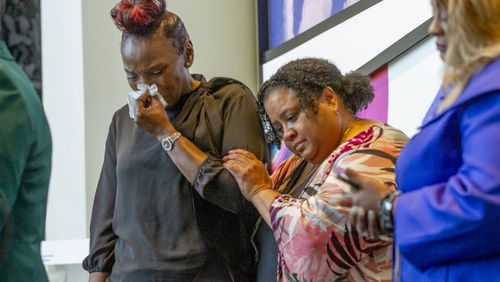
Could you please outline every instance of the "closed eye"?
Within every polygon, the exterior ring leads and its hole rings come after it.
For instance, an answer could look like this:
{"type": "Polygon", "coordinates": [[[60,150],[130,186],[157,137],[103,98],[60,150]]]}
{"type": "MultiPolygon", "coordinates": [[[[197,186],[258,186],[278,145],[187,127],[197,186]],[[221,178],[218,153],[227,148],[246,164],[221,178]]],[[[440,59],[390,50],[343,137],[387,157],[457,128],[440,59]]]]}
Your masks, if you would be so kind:
{"type": "Polygon", "coordinates": [[[297,115],[293,114],[291,114],[287,116],[286,119],[286,120],[290,122],[295,120],[295,119],[297,115]]]}
{"type": "Polygon", "coordinates": [[[133,81],[137,80],[138,76],[134,74],[128,73],[127,74],[127,80],[132,81],[133,81]]]}
{"type": "Polygon", "coordinates": [[[164,70],[164,68],[162,68],[160,69],[151,71],[151,73],[150,71],[151,75],[153,75],[157,76],[162,74],[164,70]]]}

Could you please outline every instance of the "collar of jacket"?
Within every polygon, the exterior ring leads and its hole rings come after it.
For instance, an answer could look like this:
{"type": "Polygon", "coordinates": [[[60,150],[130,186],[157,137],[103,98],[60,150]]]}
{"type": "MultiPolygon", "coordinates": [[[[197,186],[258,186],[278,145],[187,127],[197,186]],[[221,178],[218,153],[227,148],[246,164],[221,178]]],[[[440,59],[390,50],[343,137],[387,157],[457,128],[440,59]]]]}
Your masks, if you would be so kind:
{"type": "Polygon", "coordinates": [[[424,123],[421,127],[422,128],[430,124],[439,119],[448,112],[453,110],[476,99],[476,98],[492,93],[492,92],[500,90],[500,81],[499,77],[500,71],[500,58],[497,58],[491,62],[484,67],[471,77],[469,81],[463,91],[454,103],[449,107],[442,112],[438,114],[433,118],[424,123]]]}

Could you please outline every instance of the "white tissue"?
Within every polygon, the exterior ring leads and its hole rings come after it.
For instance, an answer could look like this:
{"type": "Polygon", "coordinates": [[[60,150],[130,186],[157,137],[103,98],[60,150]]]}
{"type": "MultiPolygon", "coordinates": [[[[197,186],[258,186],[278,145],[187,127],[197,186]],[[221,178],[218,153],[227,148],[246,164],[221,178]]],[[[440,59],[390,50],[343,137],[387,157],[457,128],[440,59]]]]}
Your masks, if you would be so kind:
{"type": "Polygon", "coordinates": [[[138,109],[136,100],[141,96],[147,91],[148,91],[149,95],[153,97],[153,96],[157,96],[159,99],[164,108],[168,105],[168,104],[160,94],[159,94],[157,85],[153,84],[150,86],[146,84],[140,83],[141,84],[137,84],[138,91],[132,91],[128,93],[128,97],[129,114],[131,118],[135,120],[137,116],[138,109]]]}

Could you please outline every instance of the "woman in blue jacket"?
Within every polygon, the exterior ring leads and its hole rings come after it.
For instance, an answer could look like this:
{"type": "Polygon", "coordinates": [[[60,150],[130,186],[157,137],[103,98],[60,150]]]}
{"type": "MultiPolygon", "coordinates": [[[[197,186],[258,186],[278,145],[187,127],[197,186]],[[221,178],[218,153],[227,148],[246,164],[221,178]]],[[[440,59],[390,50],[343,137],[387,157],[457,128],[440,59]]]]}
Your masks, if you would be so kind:
{"type": "Polygon", "coordinates": [[[384,185],[353,171],[347,171],[347,177],[361,189],[353,197],[354,210],[351,214],[353,222],[368,237],[394,237],[396,249],[394,280],[399,281],[498,281],[500,266],[500,222],[500,101],[500,0],[433,0],[434,18],[429,30],[437,39],[437,47],[442,53],[445,63],[443,87],[424,120],[421,130],[407,145],[401,154],[396,166],[396,174],[399,191],[385,195],[377,191],[384,185]]]}

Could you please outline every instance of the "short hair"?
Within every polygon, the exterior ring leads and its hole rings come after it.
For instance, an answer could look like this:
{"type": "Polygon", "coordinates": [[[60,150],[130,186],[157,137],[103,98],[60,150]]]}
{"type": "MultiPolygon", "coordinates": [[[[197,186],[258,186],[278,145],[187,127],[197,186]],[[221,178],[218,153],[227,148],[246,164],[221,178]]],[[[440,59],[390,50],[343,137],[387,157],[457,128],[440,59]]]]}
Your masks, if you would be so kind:
{"type": "Polygon", "coordinates": [[[279,139],[264,108],[264,102],[268,96],[273,90],[281,88],[289,90],[297,97],[301,106],[302,110],[310,110],[315,113],[317,112],[318,102],[324,88],[331,87],[342,101],[346,111],[354,115],[359,111],[367,107],[374,97],[373,88],[370,83],[369,77],[354,73],[350,73],[344,76],[334,64],[326,60],[317,58],[306,58],[292,61],[283,66],[263,84],[259,91],[258,98],[258,106],[266,131],[271,133],[267,135],[268,142],[274,142],[277,146],[279,143],[279,139]]]}
{"type": "Polygon", "coordinates": [[[154,33],[158,28],[162,27],[166,39],[170,39],[174,47],[179,54],[183,53],[185,41],[189,39],[189,35],[182,20],[175,14],[166,10],[166,5],[165,0],[121,0],[110,12],[112,18],[118,28],[123,32],[122,41],[129,36],[147,37],[154,33]]]}

